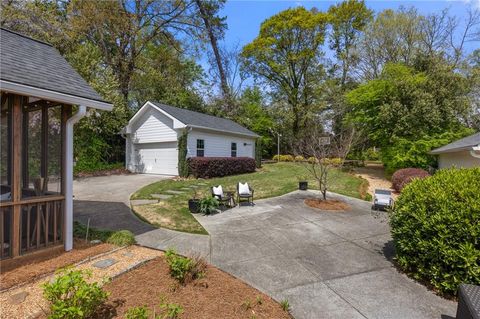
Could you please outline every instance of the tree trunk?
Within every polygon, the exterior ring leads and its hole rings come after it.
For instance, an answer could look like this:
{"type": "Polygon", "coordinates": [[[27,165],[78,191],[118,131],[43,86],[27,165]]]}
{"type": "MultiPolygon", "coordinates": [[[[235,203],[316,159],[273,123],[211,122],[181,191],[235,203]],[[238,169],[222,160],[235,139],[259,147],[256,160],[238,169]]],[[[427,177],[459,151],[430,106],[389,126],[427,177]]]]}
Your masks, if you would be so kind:
{"type": "Polygon", "coordinates": [[[216,63],[219,74],[223,96],[227,104],[226,107],[227,111],[231,111],[231,99],[230,88],[229,88],[223,63],[223,60],[218,47],[218,40],[214,32],[214,26],[212,26],[209,19],[209,15],[201,0],[195,0],[206,29],[215,58],[216,63]]]}

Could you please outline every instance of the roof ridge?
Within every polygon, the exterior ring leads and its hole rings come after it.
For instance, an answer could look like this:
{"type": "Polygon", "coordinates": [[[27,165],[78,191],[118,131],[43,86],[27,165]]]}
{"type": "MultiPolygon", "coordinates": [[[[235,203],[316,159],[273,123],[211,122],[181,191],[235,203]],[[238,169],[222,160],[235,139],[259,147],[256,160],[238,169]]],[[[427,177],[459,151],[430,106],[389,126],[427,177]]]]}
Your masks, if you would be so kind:
{"type": "Polygon", "coordinates": [[[17,35],[30,40],[35,41],[42,44],[52,47],[53,47],[53,45],[47,42],[37,39],[34,38],[18,32],[16,31],[14,31],[4,27],[0,27],[1,30],[12,33],[13,34],[17,35]]]}
{"type": "Polygon", "coordinates": [[[183,108],[162,103],[154,101],[150,101],[153,103],[157,105],[157,106],[160,105],[174,108],[186,111],[204,116],[208,116],[214,118],[226,120],[230,121],[238,125],[240,125],[231,119],[223,117],[200,112],[191,110],[186,108],[183,108]]]}

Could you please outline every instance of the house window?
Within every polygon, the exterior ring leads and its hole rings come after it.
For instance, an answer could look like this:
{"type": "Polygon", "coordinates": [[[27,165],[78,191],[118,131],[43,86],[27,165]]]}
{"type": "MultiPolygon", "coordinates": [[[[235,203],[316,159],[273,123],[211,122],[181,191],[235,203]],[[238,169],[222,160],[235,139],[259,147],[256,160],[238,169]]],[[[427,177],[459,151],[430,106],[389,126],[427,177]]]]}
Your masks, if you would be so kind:
{"type": "Polygon", "coordinates": [[[204,157],[204,140],[202,139],[197,139],[197,157],[204,157]]]}
{"type": "Polygon", "coordinates": [[[236,157],[237,155],[237,143],[233,142],[231,144],[231,157],[236,157]]]}

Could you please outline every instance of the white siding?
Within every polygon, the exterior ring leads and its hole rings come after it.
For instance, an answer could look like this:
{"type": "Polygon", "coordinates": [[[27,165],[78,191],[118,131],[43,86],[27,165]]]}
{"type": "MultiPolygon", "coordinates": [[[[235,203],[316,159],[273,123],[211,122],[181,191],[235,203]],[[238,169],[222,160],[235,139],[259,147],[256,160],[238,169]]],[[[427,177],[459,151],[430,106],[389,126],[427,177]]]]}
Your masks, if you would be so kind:
{"type": "Polygon", "coordinates": [[[156,110],[150,108],[132,125],[131,136],[133,143],[143,143],[168,142],[177,141],[177,134],[173,127],[173,120],[164,115],[156,110]]]}
{"type": "Polygon", "coordinates": [[[464,167],[464,168],[473,167],[480,167],[480,159],[474,157],[470,155],[469,151],[462,151],[460,152],[456,152],[439,154],[438,159],[439,168],[446,168],[450,167],[455,166],[459,168],[464,167]]]}
{"type": "Polygon", "coordinates": [[[237,143],[237,157],[248,157],[255,158],[255,138],[240,137],[223,133],[214,133],[202,131],[194,128],[188,135],[187,148],[188,146],[187,157],[196,157],[196,147],[197,139],[203,139],[205,148],[204,157],[231,157],[231,143],[233,142],[237,143]]]}

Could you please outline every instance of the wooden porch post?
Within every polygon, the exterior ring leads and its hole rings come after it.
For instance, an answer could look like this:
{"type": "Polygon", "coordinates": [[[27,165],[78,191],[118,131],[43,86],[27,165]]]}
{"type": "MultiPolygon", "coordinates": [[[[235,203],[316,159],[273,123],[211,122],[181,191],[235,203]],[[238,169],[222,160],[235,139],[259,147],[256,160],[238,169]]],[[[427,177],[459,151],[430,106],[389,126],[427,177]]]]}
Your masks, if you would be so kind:
{"type": "MultiPolygon", "coordinates": [[[[12,200],[14,203],[20,201],[22,196],[22,121],[22,103],[23,97],[18,95],[14,95],[13,99],[12,116],[13,114],[12,125],[13,132],[12,137],[12,166],[13,170],[12,181],[12,200]]],[[[17,257],[20,253],[20,226],[21,205],[13,205],[13,212],[12,235],[12,257],[17,257]]]]}

